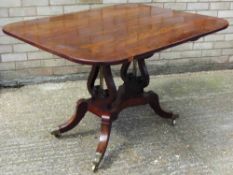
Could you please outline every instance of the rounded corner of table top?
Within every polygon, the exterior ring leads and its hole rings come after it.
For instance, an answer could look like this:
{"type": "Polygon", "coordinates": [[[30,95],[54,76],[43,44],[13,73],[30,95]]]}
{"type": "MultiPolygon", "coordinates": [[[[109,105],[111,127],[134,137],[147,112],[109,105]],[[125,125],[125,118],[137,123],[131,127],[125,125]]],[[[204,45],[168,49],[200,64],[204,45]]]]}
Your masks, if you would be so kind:
{"type": "Polygon", "coordinates": [[[15,32],[15,30],[17,27],[17,25],[23,23],[21,22],[16,22],[8,24],[7,24],[2,27],[3,34],[4,33],[10,36],[11,36],[20,40],[23,40],[24,42],[23,38],[18,37],[17,33],[17,29],[15,32]]]}
{"type": "Polygon", "coordinates": [[[12,25],[12,23],[10,24],[5,25],[2,27],[2,31],[6,34],[10,35],[9,30],[9,29],[12,25]]]}
{"type": "Polygon", "coordinates": [[[221,29],[226,29],[229,25],[229,24],[228,20],[224,19],[225,18],[221,18],[219,19],[223,21],[223,28],[221,29]]]}
{"type": "Polygon", "coordinates": [[[12,29],[12,28],[17,27],[18,24],[21,24],[25,22],[23,21],[19,21],[17,22],[9,23],[4,25],[2,28],[2,30],[7,32],[12,29]]]}

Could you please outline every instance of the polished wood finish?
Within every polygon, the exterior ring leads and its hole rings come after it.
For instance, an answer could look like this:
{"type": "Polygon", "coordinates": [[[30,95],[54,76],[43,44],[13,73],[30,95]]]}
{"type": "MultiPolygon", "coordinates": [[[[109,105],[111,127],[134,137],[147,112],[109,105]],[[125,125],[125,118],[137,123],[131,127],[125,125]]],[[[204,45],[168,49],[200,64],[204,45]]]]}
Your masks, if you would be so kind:
{"type": "Polygon", "coordinates": [[[156,114],[157,114],[164,118],[171,119],[173,124],[178,115],[168,112],[164,111],[161,107],[159,103],[159,98],[157,94],[151,91],[147,92],[143,89],[149,85],[149,75],[146,67],[145,60],[147,57],[134,60],[138,65],[140,75],[136,75],[132,72],[128,72],[131,62],[126,62],[122,65],[121,72],[121,76],[124,83],[117,90],[115,85],[111,71],[110,65],[93,65],[89,75],[87,85],[91,98],[87,99],[83,99],[79,100],[77,104],[77,108],[75,114],[64,124],[59,126],[58,130],[53,131],[52,134],[59,138],[63,133],[68,131],[77,125],[81,120],[87,111],[93,112],[97,116],[101,118],[101,131],[100,136],[99,143],[96,150],[96,156],[93,162],[93,171],[97,170],[106,150],[110,136],[112,122],[117,119],[120,112],[125,108],[134,106],[138,105],[142,105],[149,104],[156,114]],[[96,81],[101,69],[103,70],[103,77],[107,86],[105,90],[101,85],[95,85],[95,81],[96,81]]]}
{"type": "Polygon", "coordinates": [[[98,145],[96,151],[96,156],[93,162],[93,166],[92,169],[95,173],[96,172],[100,163],[103,158],[108,145],[108,143],[110,136],[112,123],[111,116],[107,116],[103,115],[102,117],[101,115],[101,132],[98,145]]]}
{"type": "Polygon", "coordinates": [[[56,136],[56,137],[60,137],[62,133],[66,132],[72,129],[79,124],[79,123],[85,115],[86,111],[87,113],[88,108],[88,104],[86,100],[84,99],[80,99],[77,103],[76,111],[75,112],[73,116],[66,122],[60,125],[59,124],[58,130],[55,130],[50,133],[56,136]]]}
{"type": "Polygon", "coordinates": [[[197,39],[202,36],[218,31],[227,27],[228,23],[226,20],[202,15],[170,10],[142,4],[127,4],[101,8],[103,9],[93,9],[86,11],[51,17],[15,23],[4,26],[3,31],[6,33],[35,46],[62,57],[78,63],[93,64],[116,64],[125,62],[143,54],[155,52],[187,41],[191,41],[197,39]]]}
{"type": "Polygon", "coordinates": [[[123,109],[132,106],[149,104],[156,114],[164,118],[171,119],[174,125],[178,115],[163,110],[160,105],[158,95],[152,91],[146,92],[144,90],[149,84],[149,75],[146,67],[145,60],[153,55],[157,51],[188,41],[194,41],[200,37],[223,29],[228,26],[228,22],[222,19],[195,14],[176,11],[138,4],[130,4],[126,5],[120,5],[59,16],[16,23],[8,25],[3,28],[4,32],[28,43],[75,62],[80,63],[92,64],[92,69],[89,75],[87,83],[87,88],[91,96],[89,99],[82,99],[77,102],[76,110],[73,116],[66,122],[51,133],[57,137],[75,127],[82,119],[88,110],[101,118],[101,131],[95,159],[93,163],[93,170],[96,171],[105,153],[109,141],[112,123],[123,109]],[[115,85],[111,71],[111,64],[117,64],[122,62],[121,73],[121,77],[124,83],[117,89],[115,85]],[[134,69],[133,73],[128,71],[132,61],[134,69]],[[99,74],[100,78],[100,84],[96,86],[96,80],[99,74]],[[103,80],[105,81],[106,89],[103,86],[103,80]],[[138,66],[139,71],[135,70],[138,66]]]}

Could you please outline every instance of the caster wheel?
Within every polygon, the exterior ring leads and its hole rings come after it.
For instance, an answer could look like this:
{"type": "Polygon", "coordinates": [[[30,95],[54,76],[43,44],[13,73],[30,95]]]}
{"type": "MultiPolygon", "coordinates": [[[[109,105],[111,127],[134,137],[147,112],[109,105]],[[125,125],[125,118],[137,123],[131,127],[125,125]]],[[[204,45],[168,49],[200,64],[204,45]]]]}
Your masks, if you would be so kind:
{"type": "Polygon", "coordinates": [[[95,172],[98,170],[98,167],[102,159],[103,155],[101,153],[97,152],[95,156],[95,158],[93,162],[92,161],[93,166],[92,167],[92,171],[95,172]]]}
{"type": "Polygon", "coordinates": [[[176,119],[180,117],[179,116],[178,114],[173,114],[172,121],[172,125],[175,126],[176,124],[176,119]]]}
{"type": "Polygon", "coordinates": [[[61,136],[61,134],[59,130],[55,130],[50,133],[56,137],[56,138],[60,138],[61,136]]]}
{"type": "Polygon", "coordinates": [[[174,120],[176,119],[172,120],[172,125],[175,126],[176,124],[176,120],[174,120]]]}
{"type": "Polygon", "coordinates": [[[98,168],[98,166],[96,165],[92,165],[92,170],[94,173],[97,172],[98,168]]]}

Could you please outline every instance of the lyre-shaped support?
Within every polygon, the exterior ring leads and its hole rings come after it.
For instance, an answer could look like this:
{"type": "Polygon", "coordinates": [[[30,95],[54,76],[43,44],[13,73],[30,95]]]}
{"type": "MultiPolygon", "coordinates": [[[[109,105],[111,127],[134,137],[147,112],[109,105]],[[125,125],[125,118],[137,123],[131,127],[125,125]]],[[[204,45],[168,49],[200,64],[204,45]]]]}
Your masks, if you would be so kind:
{"type": "Polygon", "coordinates": [[[134,76],[137,76],[137,60],[135,59],[133,59],[133,72],[134,76]]]}
{"type": "Polygon", "coordinates": [[[94,97],[96,95],[97,91],[97,90],[94,84],[99,72],[100,66],[98,65],[93,65],[90,73],[88,78],[87,85],[88,90],[92,97],[94,97]]]}
{"type": "Polygon", "coordinates": [[[149,75],[146,67],[145,60],[143,59],[139,59],[138,62],[139,68],[141,75],[141,76],[143,79],[143,84],[144,82],[143,86],[146,87],[149,85],[149,75]]]}
{"type": "Polygon", "coordinates": [[[99,80],[100,88],[103,89],[104,87],[104,79],[103,72],[103,68],[101,65],[99,72],[99,80]]]}
{"type": "Polygon", "coordinates": [[[111,71],[110,65],[93,65],[89,76],[88,79],[87,85],[89,93],[90,93],[93,99],[100,97],[108,99],[106,102],[108,102],[108,103],[114,100],[117,91],[115,85],[111,71]],[[98,76],[99,75],[100,80],[100,84],[99,85],[95,85],[95,82],[98,76]],[[104,89],[103,84],[103,83],[104,79],[107,87],[107,89],[104,89]]]}
{"type": "Polygon", "coordinates": [[[111,70],[110,65],[104,65],[103,68],[103,77],[104,77],[107,88],[108,96],[107,101],[108,99],[108,103],[112,103],[115,99],[117,94],[117,90],[114,82],[111,70]]]}
{"type": "Polygon", "coordinates": [[[149,76],[148,72],[146,68],[145,61],[144,59],[140,59],[136,60],[136,58],[133,62],[134,67],[133,71],[133,73],[128,73],[129,67],[131,63],[131,62],[124,62],[121,68],[121,77],[124,82],[123,86],[119,87],[125,89],[125,91],[128,91],[128,96],[132,97],[133,96],[137,96],[141,94],[146,86],[148,86],[149,82],[149,76]],[[136,69],[136,64],[138,64],[140,75],[137,75],[136,71],[134,69],[136,69]]]}

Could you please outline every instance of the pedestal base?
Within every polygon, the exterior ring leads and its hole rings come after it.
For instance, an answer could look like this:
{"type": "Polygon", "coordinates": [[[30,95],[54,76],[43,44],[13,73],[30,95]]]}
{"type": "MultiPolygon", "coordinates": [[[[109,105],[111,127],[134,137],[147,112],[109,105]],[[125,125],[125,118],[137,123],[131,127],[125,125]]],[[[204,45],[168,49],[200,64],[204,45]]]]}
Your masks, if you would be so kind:
{"type": "Polygon", "coordinates": [[[140,71],[141,75],[139,76],[135,75],[131,73],[127,73],[130,63],[128,62],[123,65],[121,71],[121,76],[124,82],[116,91],[116,89],[111,72],[110,65],[104,65],[100,66],[96,65],[93,66],[88,80],[88,89],[92,97],[88,99],[82,99],[77,102],[76,110],[74,114],[68,121],[58,127],[60,128],[50,133],[59,138],[61,134],[70,130],[76,126],[82,119],[87,111],[89,111],[95,114],[101,118],[101,132],[100,136],[99,143],[96,150],[96,156],[93,162],[93,171],[96,171],[105,153],[108,143],[110,135],[111,130],[112,122],[117,119],[119,112],[125,108],[133,106],[149,104],[156,114],[164,118],[171,119],[173,125],[175,123],[175,119],[178,118],[178,115],[168,112],[164,111],[161,107],[159,103],[159,98],[157,94],[152,91],[144,92],[144,88],[149,84],[149,76],[147,72],[144,59],[138,59],[138,64],[140,71]],[[95,86],[94,84],[100,69],[102,69],[107,88],[108,89],[104,89],[100,86],[95,86]]]}

